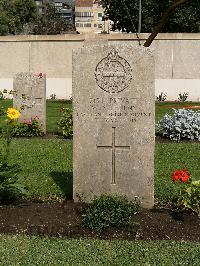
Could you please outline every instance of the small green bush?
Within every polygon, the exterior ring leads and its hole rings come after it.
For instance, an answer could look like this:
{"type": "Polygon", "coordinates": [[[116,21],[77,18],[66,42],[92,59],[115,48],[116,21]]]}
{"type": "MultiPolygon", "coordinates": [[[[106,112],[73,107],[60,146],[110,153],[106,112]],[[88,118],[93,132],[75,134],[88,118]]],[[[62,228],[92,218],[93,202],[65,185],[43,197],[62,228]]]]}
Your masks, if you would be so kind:
{"type": "Polygon", "coordinates": [[[28,191],[26,190],[24,186],[19,183],[18,184],[18,179],[17,175],[20,170],[20,167],[17,165],[11,165],[11,166],[6,163],[2,163],[0,160],[0,201],[1,203],[13,201],[22,196],[28,195],[28,191]]]}
{"type": "Polygon", "coordinates": [[[166,100],[167,96],[167,95],[162,92],[156,97],[156,101],[159,102],[164,102],[166,100]]]}
{"type": "Polygon", "coordinates": [[[41,128],[39,123],[38,119],[31,119],[26,121],[25,121],[22,123],[17,124],[14,130],[13,135],[15,137],[32,137],[36,136],[37,137],[45,135],[41,128]]]}
{"type": "Polygon", "coordinates": [[[2,92],[0,90],[0,100],[3,100],[4,98],[4,96],[2,92]]]}
{"type": "Polygon", "coordinates": [[[58,126],[61,131],[62,131],[62,135],[66,138],[71,138],[73,135],[73,123],[72,110],[68,108],[62,108],[61,111],[62,115],[60,121],[58,122],[58,126]]]}
{"type": "Polygon", "coordinates": [[[189,93],[184,92],[183,94],[181,93],[179,93],[178,101],[183,102],[185,102],[187,100],[189,93]]]}
{"type": "Polygon", "coordinates": [[[129,223],[130,218],[138,209],[139,205],[137,201],[128,201],[127,196],[111,195],[104,194],[102,195],[94,198],[94,199],[90,205],[85,211],[83,215],[83,226],[84,226],[91,229],[101,230],[110,227],[120,227],[124,225],[129,223]]]}

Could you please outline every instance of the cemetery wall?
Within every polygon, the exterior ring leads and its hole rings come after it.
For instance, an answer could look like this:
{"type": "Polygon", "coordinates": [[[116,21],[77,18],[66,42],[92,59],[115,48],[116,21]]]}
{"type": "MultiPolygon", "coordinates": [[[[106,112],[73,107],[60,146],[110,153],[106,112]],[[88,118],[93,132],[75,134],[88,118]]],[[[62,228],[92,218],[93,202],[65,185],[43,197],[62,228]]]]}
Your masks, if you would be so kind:
{"type": "MultiPolygon", "coordinates": [[[[70,98],[72,89],[72,50],[83,46],[85,40],[92,39],[96,41],[108,41],[108,43],[119,43],[123,41],[134,42],[134,46],[139,46],[135,34],[121,34],[99,35],[81,34],[79,35],[41,36],[10,36],[0,37],[0,89],[13,89],[13,78],[16,73],[21,72],[46,73],[47,77],[47,97],[55,93],[57,98],[70,98]]],[[[152,46],[155,50],[156,58],[156,69],[155,94],[157,95],[161,92],[167,93],[168,100],[177,100],[179,92],[189,92],[189,100],[200,101],[200,34],[178,34],[159,34],[152,46]]],[[[148,34],[141,34],[140,37],[143,41],[147,38],[148,34]]]]}

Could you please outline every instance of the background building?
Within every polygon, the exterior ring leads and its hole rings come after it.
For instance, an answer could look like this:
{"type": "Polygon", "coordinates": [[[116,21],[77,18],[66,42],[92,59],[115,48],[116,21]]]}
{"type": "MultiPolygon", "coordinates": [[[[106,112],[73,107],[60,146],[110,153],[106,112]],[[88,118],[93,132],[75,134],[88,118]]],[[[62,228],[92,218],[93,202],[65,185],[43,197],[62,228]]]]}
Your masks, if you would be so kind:
{"type": "Polygon", "coordinates": [[[76,0],[75,3],[75,24],[76,30],[80,33],[109,33],[109,29],[110,21],[106,19],[104,14],[104,10],[102,6],[99,2],[100,1],[88,0],[76,0]]]}
{"type": "Polygon", "coordinates": [[[42,5],[46,3],[50,3],[54,4],[57,10],[57,14],[58,12],[62,17],[66,18],[69,22],[74,23],[74,0],[37,0],[35,1],[38,8],[38,11],[41,15],[43,11],[42,5]]]}
{"type": "Polygon", "coordinates": [[[56,8],[58,13],[64,18],[65,18],[72,23],[73,23],[74,19],[73,20],[74,16],[74,10],[73,12],[74,6],[74,1],[70,0],[55,0],[54,3],[54,4],[56,8]]]}

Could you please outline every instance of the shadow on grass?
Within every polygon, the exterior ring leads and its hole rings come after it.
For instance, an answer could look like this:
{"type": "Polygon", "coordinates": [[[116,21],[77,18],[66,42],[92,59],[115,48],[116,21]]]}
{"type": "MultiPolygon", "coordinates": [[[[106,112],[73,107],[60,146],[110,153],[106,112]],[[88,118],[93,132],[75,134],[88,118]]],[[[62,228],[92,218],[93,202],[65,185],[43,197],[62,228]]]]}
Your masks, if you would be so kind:
{"type": "Polygon", "coordinates": [[[73,199],[73,173],[71,172],[62,172],[54,171],[50,173],[51,176],[55,182],[60,188],[65,196],[67,200],[73,199]]]}

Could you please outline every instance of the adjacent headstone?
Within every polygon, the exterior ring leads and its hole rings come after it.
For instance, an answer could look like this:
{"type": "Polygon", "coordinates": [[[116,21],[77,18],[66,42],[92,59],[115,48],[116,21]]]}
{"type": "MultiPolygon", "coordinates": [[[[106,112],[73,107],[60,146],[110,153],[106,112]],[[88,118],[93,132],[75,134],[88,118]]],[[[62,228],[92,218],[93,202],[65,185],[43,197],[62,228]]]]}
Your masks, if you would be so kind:
{"type": "Polygon", "coordinates": [[[150,49],[133,46],[125,43],[121,45],[106,46],[88,46],[74,51],[73,56],[73,118],[74,124],[73,147],[73,166],[74,200],[81,198],[88,202],[96,195],[96,196],[106,193],[125,195],[130,199],[139,198],[143,207],[149,208],[153,206],[154,202],[154,144],[155,140],[154,123],[154,58],[150,49]]]}
{"type": "Polygon", "coordinates": [[[29,73],[18,73],[14,78],[13,88],[14,92],[13,99],[13,107],[21,111],[20,121],[22,122],[25,120],[33,119],[34,118],[38,118],[41,126],[41,127],[45,133],[46,131],[46,77],[47,76],[42,73],[37,74],[29,73]]]}

